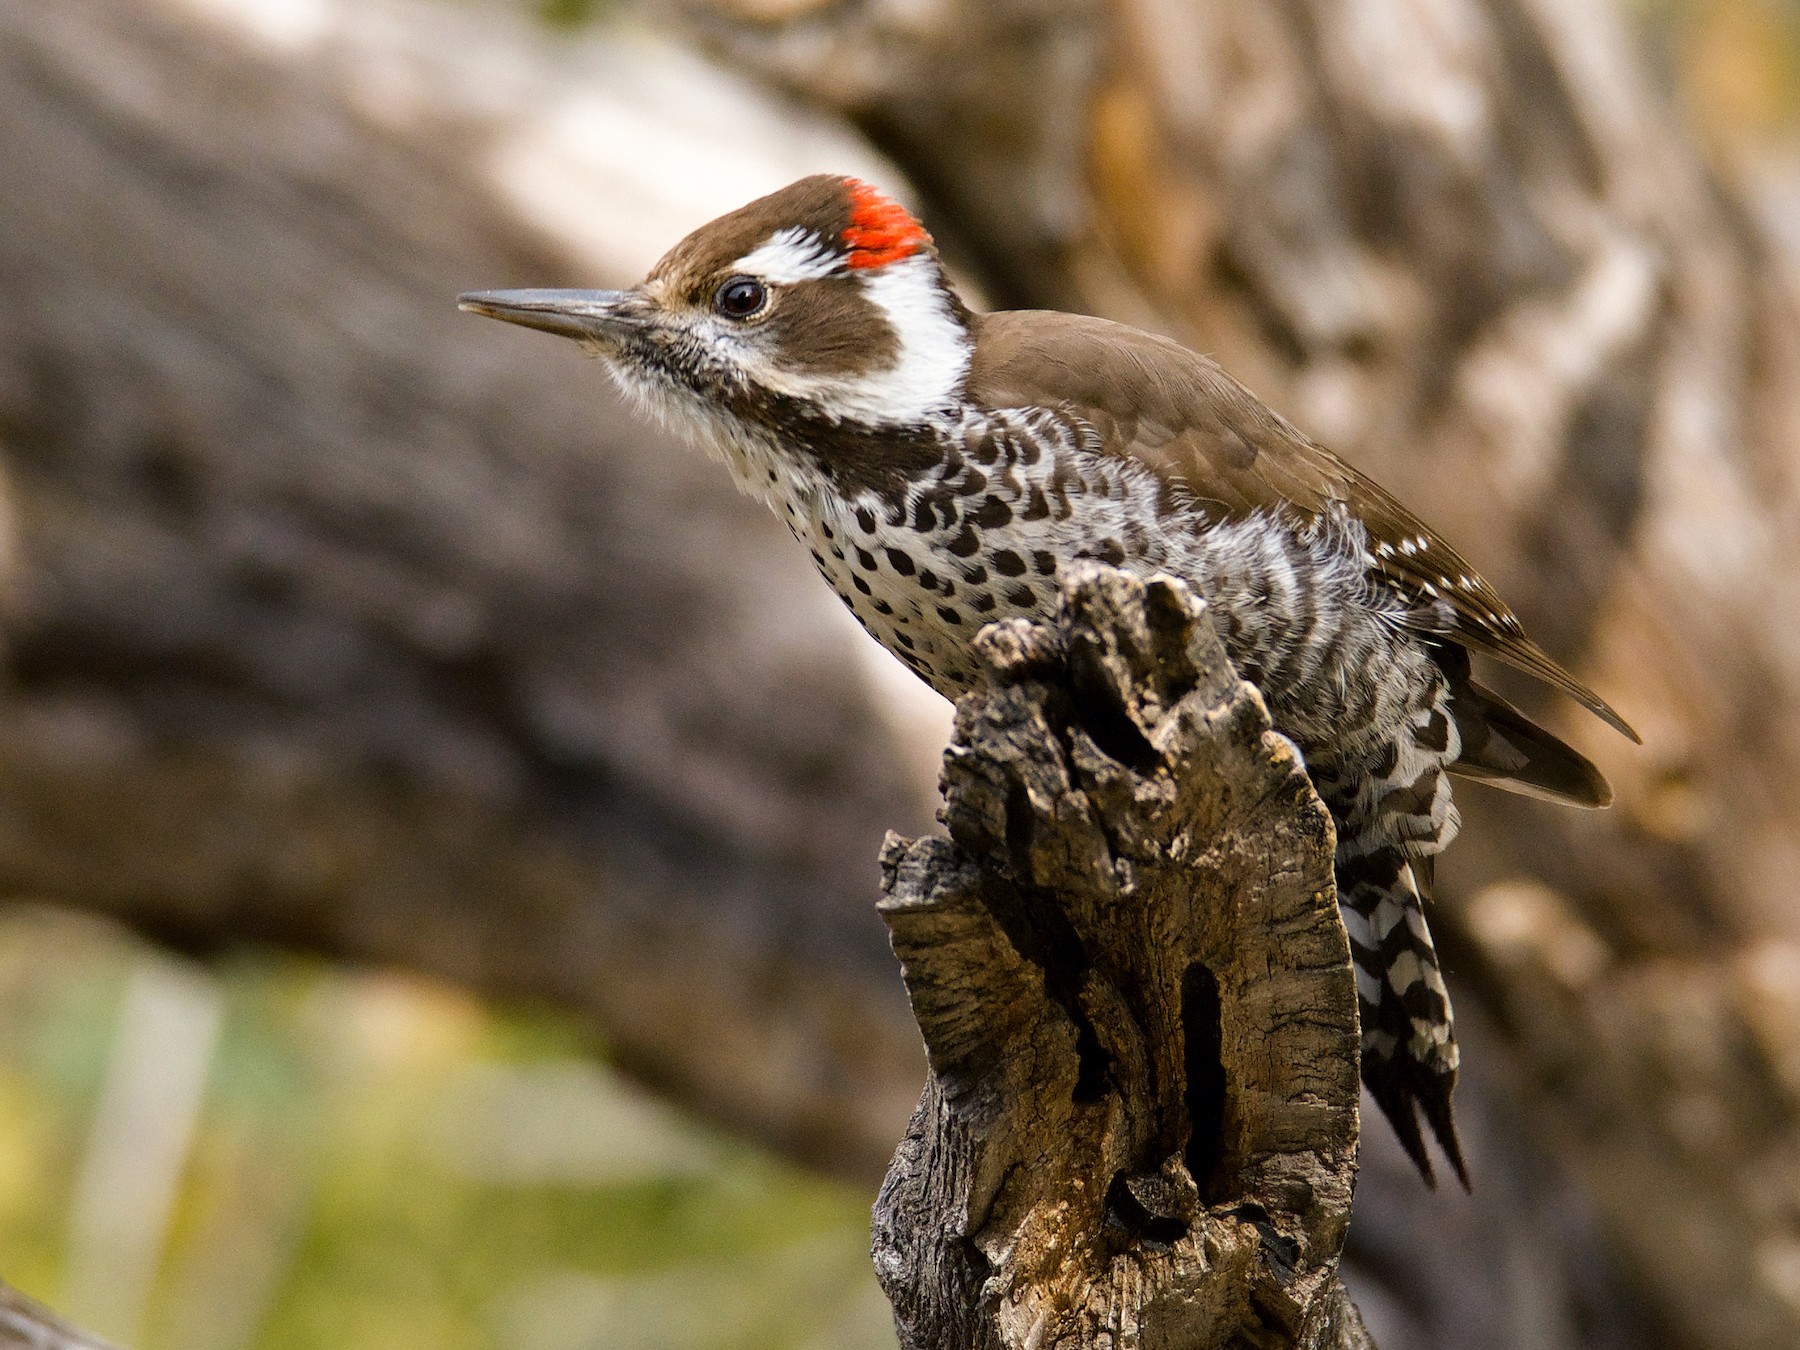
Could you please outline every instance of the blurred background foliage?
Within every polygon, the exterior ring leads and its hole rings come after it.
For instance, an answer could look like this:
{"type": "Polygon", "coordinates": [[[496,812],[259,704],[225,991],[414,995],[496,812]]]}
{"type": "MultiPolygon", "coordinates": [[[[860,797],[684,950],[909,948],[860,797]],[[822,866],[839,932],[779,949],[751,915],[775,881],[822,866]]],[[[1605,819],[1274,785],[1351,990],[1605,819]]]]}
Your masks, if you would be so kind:
{"type": "Polygon", "coordinates": [[[867,1261],[867,1197],[697,1126],[608,1072],[554,1014],[493,1009],[454,989],[407,977],[264,953],[199,965],[156,951],[104,924],[52,911],[13,910],[0,923],[0,1239],[9,1279],[102,1334],[150,1350],[302,1347],[563,1350],[604,1345],[691,1350],[846,1350],[893,1343],[888,1313],[867,1261]]]}
{"type": "MultiPolygon", "coordinates": [[[[616,1345],[645,1350],[848,1350],[893,1344],[887,1313],[867,1261],[867,1192],[808,1174],[681,1117],[607,1070],[591,1043],[551,1010],[491,1007],[457,990],[408,975],[341,967],[271,952],[244,952],[204,964],[181,961],[99,920],[21,908],[0,919],[0,1245],[7,1279],[99,1333],[148,1350],[279,1350],[291,1347],[559,1350],[616,1345]]],[[[1744,179],[1773,225],[1793,232],[1800,195],[1800,0],[1634,0],[1648,46],[1717,166],[1744,179]]],[[[542,22],[563,28],[608,21],[606,0],[535,0],[542,22]]]]}

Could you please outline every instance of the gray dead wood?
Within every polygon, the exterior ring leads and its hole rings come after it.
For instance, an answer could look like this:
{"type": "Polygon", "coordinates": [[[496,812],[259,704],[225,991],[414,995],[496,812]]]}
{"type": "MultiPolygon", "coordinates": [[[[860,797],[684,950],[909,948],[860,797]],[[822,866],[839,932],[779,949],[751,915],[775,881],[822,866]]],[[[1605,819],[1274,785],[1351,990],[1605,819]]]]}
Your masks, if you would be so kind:
{"type": "Polygon", "coordinates": [[[933,1072],[876,1205],[874,1257],[907,1350],[1079,1347],[1370,1346],[1335,1274],[1349,1219],[1357,1136],[1358,1054],[1352,976],[1332,880],[1333,831],[1290,743],[1272,732],[1260,697],[1233,672],[1200,603],[1177,581],[1141,581],[1093,564],[1065,579],[1056,630],[1014,621],[989,627],[978,640],[988,683],[962,700],[944,771],[946,838],[888,842],[883,907],[933,1072]]]}

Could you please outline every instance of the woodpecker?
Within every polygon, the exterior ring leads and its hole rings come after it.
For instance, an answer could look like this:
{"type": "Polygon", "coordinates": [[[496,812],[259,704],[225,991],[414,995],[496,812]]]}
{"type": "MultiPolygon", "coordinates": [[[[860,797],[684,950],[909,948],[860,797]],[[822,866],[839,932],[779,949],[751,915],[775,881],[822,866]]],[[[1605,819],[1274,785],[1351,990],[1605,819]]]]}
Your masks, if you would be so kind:
{"type": "Polygon", "coordinates": [[[1611,789],[1592,763],[1471,678],[1470,652],[1498,658],[1571,696],[1635,742],[1627,722],[1527,637],[1516,616],[1468,562],[1387,492],[1259,401],[1214,362],[1170,340],[1101,319],[1056,312],[972,312],[950,285],[930,235],[904,206],[858,179],[807,177],[695,230],[631,289],[481,291],[460,297],[462,309],[578,340],[602,358],[619,385],[644,410],[713,452],[744,491],[772,507],[866,630],[942,695],[954,699],[973,683],[972,637],[990,620],[1051,615],[1062,566],[1093,558],[1136,574],[1173,573],[1202,592],[1236,670],[1260,689],[1275,727],[1295,743],[1337,827],[1336,879],[1359,995],[1363,1081],[1428,1183],[1433,1181],[1420,1115],[1465,1187],[1469,1183],[1450,1104],[1459,1061],[1449,999],[1425,915],[1435,857],[1458,831],[1450,774],[1585,808],[1609,805],[1611,789]]]}

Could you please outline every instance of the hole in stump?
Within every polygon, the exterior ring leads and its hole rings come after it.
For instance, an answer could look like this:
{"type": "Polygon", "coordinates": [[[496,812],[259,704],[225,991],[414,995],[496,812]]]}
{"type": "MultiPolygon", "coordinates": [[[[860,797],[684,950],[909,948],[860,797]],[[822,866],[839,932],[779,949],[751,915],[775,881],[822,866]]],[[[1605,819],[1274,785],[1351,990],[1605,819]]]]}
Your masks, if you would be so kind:
{"type": "Polygon", "coordinates": [[[1088,642],[1071,642],[1068,654],[1068,670],[1078,718],[1092,740],[1107,756],[1139,773],[1152,773],[1162,762],[1162,758],[1127,712],[1101,665],[1099,655],[1088,642]]]}
{"type": "Polygon", "coordinates": [[[1206,966],[1194,962],[1184,973],[1182,984],[1182,1013],[1184,1034],[1185,1104],[1188,1112],[1190,1131],[1184,1154],[1186,1165],[1205,1202],[1215,1200],[1212,1189],[1221,1149],[1226,1092],[1226,1075],[1222,1060],[1221,1004],[1218,982],[1206,966]]]}

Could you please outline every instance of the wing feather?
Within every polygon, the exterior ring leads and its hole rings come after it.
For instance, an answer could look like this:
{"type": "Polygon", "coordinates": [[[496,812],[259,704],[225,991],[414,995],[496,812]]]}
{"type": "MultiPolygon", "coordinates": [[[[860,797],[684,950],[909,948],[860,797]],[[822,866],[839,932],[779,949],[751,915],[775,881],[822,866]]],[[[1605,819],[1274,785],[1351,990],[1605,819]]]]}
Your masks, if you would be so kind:
{"type": "Polygon", "coordinates": [[[978,316],[976,352],[969,379],[971,396],[995,407],[1062,406],[1093,429],[1103,452],[1134,457],[1180,488],[1194,507],[1218,521],[1281,508],[1317,518],[1342,508],[1366,527],[1373,568],[1411,605],[1413,623],[1422,630],[1503,661],[1561,690],[1635,742],[1642,740],[1622,716],[1530,639],[1504,600],[1462,556],[1389,493],[1325,447],[1306,437],[1211,361],[1170,340],[1097,318],[1049,312],[1005,312],[978,316]]]}

